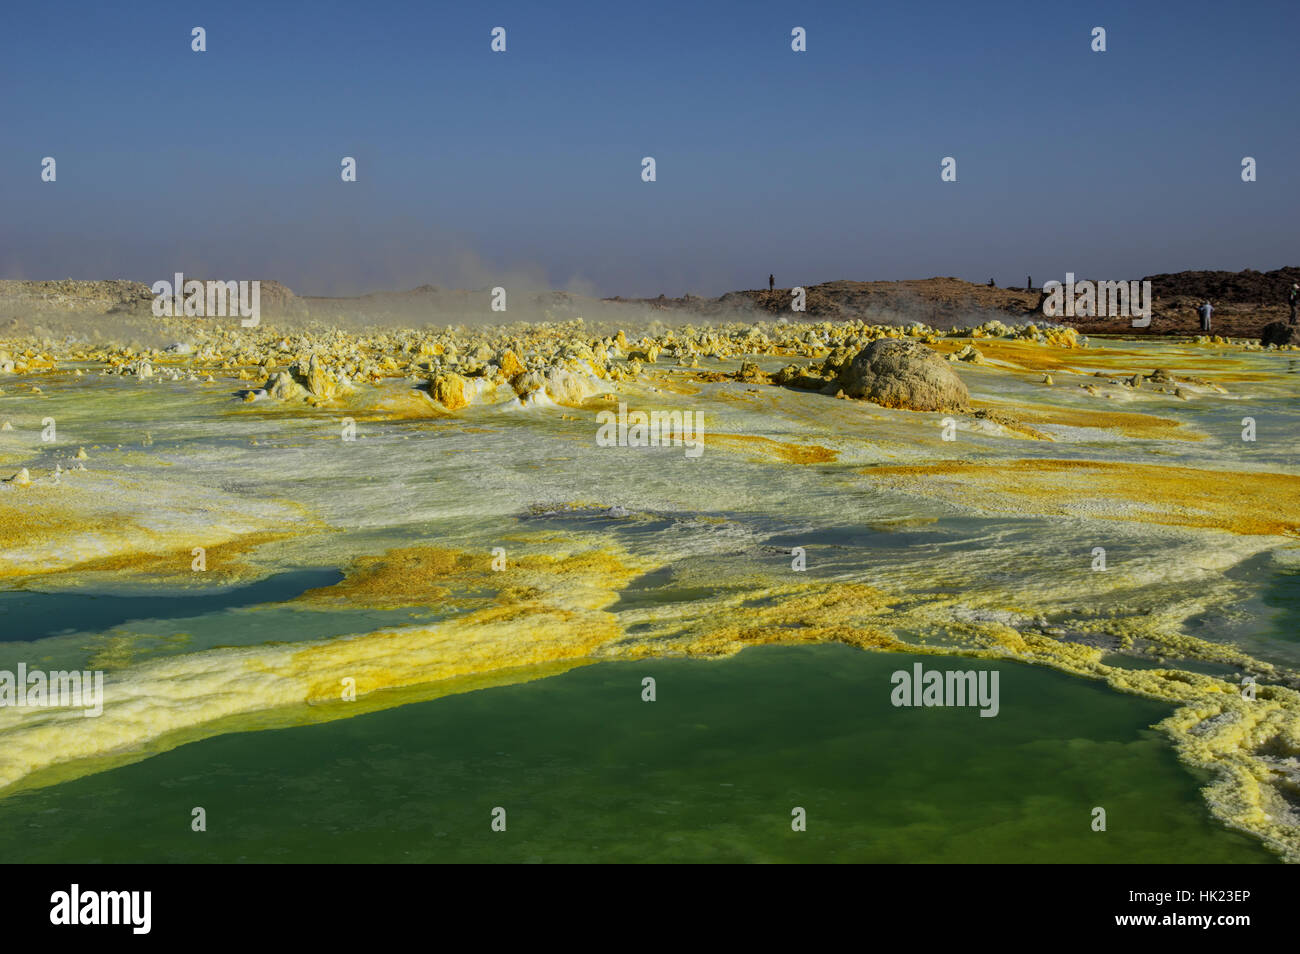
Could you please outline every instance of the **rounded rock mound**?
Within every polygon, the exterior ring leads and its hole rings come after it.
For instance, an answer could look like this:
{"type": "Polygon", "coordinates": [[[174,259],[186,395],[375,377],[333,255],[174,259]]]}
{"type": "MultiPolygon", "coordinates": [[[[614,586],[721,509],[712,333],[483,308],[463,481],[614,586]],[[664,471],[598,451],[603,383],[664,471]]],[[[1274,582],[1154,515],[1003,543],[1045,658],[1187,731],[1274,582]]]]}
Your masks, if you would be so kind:
{"type": "Polygon", "coordinates": [[[969,404],[969,391],[946,360],[933,350],[918,342],[882,337],[863,349],[841,370],[840,383],[848,397],[863,398],[885,407],[922,411],[964,410],[969,404]]]}
{"type": "Polygon", "coordinates": [[[1267,324],[1262,328],[1260,343],[1264,346],[1272,345],[1279,346],[1300,346],[1300,325],[1289,324],[1279,320],[1267,324]]]}

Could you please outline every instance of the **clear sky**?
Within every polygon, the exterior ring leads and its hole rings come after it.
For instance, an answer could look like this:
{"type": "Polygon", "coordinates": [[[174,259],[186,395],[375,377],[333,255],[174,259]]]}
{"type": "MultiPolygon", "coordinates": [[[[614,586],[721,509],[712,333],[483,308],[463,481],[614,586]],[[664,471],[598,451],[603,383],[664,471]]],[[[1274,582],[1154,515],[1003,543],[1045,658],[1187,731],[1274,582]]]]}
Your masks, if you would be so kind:
{"type": "Polygon", "coordinates": [[[1270,269],[1299,263],[1300,163],[1300,2],[734,2],[449,3],[345,2],[9,2],[0,14],[0,278],[162,278],[180,270],[205,279],[278,278],[302,294],[345,294],[430,283],[476,287],[527,281],[606,295],[711,294],[763,285],[771,271],[780,285],[949,275],[1010,285],[1077,275],[1118,279],[1186,269],[1270,269]],[[341,157],[357,158],[358,182],[341,182],[341,157]],[[940,182],[942,157],[957,158],[957,182],[940,182]],[[191,52],[191,27],[207,29],[207,53],[191,52]],[[807,29],[807,53],[791,52],[792,27],[807,29]],[[1092,27],[1107,29],[1107,53],[1091,52],[1092,27]],[[1242,157],[1256,158],[1258,182],[1241,182],[1242,157]],[[492,53],[490,30],[507,28],[507,52],[492,53]],[[57,182],[40,181],[42,157],[57,159],[57,182]],[[641,157],[656,158],[657,182],[641,181],[641,157]]]}

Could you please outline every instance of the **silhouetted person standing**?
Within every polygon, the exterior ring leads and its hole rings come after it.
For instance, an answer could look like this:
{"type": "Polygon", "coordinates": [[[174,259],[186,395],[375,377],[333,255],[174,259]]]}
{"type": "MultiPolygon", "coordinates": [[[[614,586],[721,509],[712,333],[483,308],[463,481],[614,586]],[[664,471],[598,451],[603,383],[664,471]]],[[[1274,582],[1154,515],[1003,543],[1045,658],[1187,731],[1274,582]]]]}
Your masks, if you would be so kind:
{"type": "Polygon", "coordinates": [[[769,292],[774,291],[774,275],[770,274],[769,277],[769,292]]]}

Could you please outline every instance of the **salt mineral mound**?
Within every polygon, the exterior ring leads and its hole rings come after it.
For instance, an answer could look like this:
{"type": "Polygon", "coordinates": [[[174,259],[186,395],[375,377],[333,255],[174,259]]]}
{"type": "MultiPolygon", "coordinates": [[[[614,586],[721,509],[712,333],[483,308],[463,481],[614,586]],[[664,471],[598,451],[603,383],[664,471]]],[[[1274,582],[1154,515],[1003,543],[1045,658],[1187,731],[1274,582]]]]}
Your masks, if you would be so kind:
{"type": "Polygon", "coordinates": [[[906,340],[884,338],[875,341],[859,352],[841,372],[840,381],[848,397],[864,398],[882,406],[922,411],[960,410],[969,405],[968,389],[951,369],[950,364],[931,349],[920,343],[906,340]]]}
{"type": "Polygon", "coordinates": [[[433,398],[449,410],[454,411],[468,406],[477,392],[474,384],[467,378],[454,372],[439,371],[429,380],[428,389],[433,398]]]}

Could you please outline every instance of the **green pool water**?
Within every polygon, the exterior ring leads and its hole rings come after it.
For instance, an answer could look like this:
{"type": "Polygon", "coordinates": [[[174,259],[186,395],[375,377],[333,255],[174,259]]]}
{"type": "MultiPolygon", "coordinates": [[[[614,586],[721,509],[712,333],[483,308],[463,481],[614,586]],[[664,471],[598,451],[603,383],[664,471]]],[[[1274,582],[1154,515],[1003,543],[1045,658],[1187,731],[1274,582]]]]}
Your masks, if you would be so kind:
{"type": "Polygon", "coordinates": [[[306,569],[280,573],[251,584],[213,593],[182,593],[178,595],[155,592],[142,595],[125,596],[108,593],[59,592],[51,593],[16,590],[0,592],[0,620],[4,621],[0,642],[36,640],[59,634],[104,631],[123,623],[144,620],[183,620],[231,609],[290,599],[311,588],[333,585],[344,577],[340,572],[328,569],[306,569]]]}
{"type": "Polygon", "coordinates": [[[1211,817],[1197,789],[1203,782],[1178,762],[1164,736],[1148,727],[1168,714],[1168,707],[1045,669],[976,659],[872,653],[829,646],[753,648],[724,660],[678,659],[604,663],[528,683],[477,691],[312,726],[226,735],[188,745],[134,764],[0,800],[0,856],[11,862],[578,862],[1271,862],[1274,857],[1251,838],[1226,829],[1211,817]],[[998,669],[1001,712],[983,719],[975,708],[894,708],[890,674],[918,662],[928,669],[998,669]],[[190,831],[193,807],[206,809],[207,832],[190,831]],[[642,679],[655,678],[657,701],[642,702],[642,679]],[[807,831],[792,831],[791,811],[806,809],[807,831]],[[1107,831],[1092,831],[1093,808],[1105,808],[1107,831]],[[492,812],[506,810],[506,831],[492,831],[492,812]]]}

